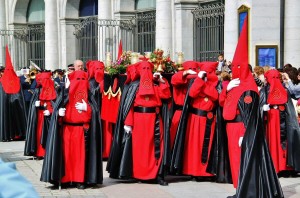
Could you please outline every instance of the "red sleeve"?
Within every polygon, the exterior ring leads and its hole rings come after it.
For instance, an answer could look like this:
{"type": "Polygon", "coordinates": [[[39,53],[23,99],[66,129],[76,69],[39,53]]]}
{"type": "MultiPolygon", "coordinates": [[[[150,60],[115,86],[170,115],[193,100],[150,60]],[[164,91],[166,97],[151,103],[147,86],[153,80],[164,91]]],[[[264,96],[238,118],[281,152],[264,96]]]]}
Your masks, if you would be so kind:
{"type": "Polygon", "coordinates": [[[133,105],[130,109],[128,114],[124,122],[124,125],[133,126],[134,121],[133,114],[134,112],[133,107],[133,105]]]}
{"type": "Polygon", "coordinates": [[[159,82],[159,86],[158,93],[160,98],[165,99],[169,99],[171,96],[170,87],[168,81],[164,78],[162,79],[166,82],[164,83],[159,82]]]}
{"type": "Polygon", "coordinates": [[[219,96],[219,102],[220,106],[222,106],[223,108],[227,94],[227,87],[224,87],[221,92],[219,96]]]}
{"type": "Polygon", "coordinates": [[[181,71],[177,73],[172,76],[171,83],[174,87],[175,86],[187,84],[187,82],[188,82],[186,77],[184,76],[183,75],[183,71],[181,71]]]}
{"type": "Polygon", "coordinates": [[[205,83],[201,78],[197,77],[192,85],[190,89],[189,96],[193,98],[195,98],[201,96],[202,90],[203,88],[205,83]]]}

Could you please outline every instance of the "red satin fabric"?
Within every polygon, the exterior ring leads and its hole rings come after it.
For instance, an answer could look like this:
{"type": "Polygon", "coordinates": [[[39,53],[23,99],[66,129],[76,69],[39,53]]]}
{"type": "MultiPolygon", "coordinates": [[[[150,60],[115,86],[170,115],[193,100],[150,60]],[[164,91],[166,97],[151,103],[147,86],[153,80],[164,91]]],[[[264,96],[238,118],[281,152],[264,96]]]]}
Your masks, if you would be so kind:
{"type": "Polygon", "coordinates": [[[161,152],[159,160],[155,160],[154,143],[154,131],[155,117],[155,113],[140,113],[134,112],[134,123],[132,134],[132,145],[133,167],[133,177],[137,179],[147,180],[151,179],[155,179],[157,176],[162,159],[163,153],[163,127],[161,119],[160,122],[160,152],[161,152]]]}
{"type": "MultiPolygon", "coordinates": [[[[206,122],[206,117],[198,116],[199,115],[190,114],[188,120],[186,137],[185,138],[185,142],[183,166],[183,174],[195,176],[214,176],[211,174],[206,172],[207,164],[208,163],[202,164],[201,160],[203,144],[206,122]]],[[[215,119],[211,127],[210,141],[209,144],[209,150],[208,157],[209,155],[211,146],[214,132],[215,124],[215,119]]]]}
{"type": "Polygon", "coordinates": [[[280,117],[279,110],[277,109],[270,109],[268,112],[268,116],[267,120],[268,120],[266,128],[266,138],[275,169],[277,173],[284,170],[291,170],[291,168],[287,167],[286,160],[287,162],[287,150],[283,150],[281,146],[280,139],[280,117]]]}
{"type": "Polygon", "coordinates": [[[240,167],[241,151],[241,147],[239,147],[239,139],[244,136],[245,130],[244,124],[242,122],[238,122],[236,123],[227,123],[226,127],[228,142],[228,146],[230,165],[231,171],[233,184],[234,188],[237,188],[238,183],[239,171],[240,167]]]}
{"type": "Polygon", "coordinates": [[[37,117],[38,121],[37,123],[36,140],[37,149],[36,152],[36,157],[44,157],[45,153],[45,149],[42,147],[41,142],[42,132],[44,116],[43,111],[45,110],[38,110],[37,113],[37,117]]]}
{"type": "Polygon", "coordinates": [[[64,156],[65,170],[65,174],[61,181],[64,183],[67,182],[84,182],[85,170],[85,150],[84,131],[82,126],[75,126],[65,125],[63,128],[63,146],[64,156]]]}

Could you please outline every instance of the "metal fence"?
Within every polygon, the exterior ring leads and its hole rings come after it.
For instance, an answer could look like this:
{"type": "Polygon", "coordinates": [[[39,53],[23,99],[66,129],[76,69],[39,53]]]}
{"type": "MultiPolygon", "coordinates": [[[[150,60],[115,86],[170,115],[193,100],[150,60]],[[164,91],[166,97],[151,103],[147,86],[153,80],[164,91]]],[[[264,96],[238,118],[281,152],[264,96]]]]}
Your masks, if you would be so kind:
{"type": "Polygon", "coordinates": [[[28,46],[27,44],[28,57],[28,61],[32,61],[38,65],[40,67],[44,69],[45,67],[45,28],[44,24],[39,24],[41,25],[30,25],[26,28],[27,32],[27,40],[28,46]]]}
{"type": "Polygon", "coordinates": [[[45,34],[44,25],[30,25],[22,29],[12,30],[0,30],[0,64],[5,66],[5,46],[7,45],[9,49],[13,65],[17,71],[18,70],[26,66],[30,65],[29,61],[32,61],[42,68],[44,68],[45,64],[45,34]]]}
{"type": "Polygon", "coordinates": [[[224,52],[224,12],[225,8],[223,3],[217,2],[211,2],[213,3],[203,4],[199,6],[199,7],[192,11],[194,18],[194,59],[197,61],[216,61],[219,54],[224,52]]]}
{"type": "Polygon", "coordinates": [[[135,47],[136,51],[142,53],[152,51],[154,51],[155,47],[155,43],[156,37],[155,39],[156,27],[156,11],[148,11],[150,12],[145,12],[137,13],[135,20],[136,20],[136,32],[135,47]]]}
{"type": "Polygon", "coordinates": [[[143,53],[147,51],[153,51],[155,47],[155,10],[150,12],[145,12],[137,13],[136,16],[131,19],[127,20],[100,20],[95,16],[85,18],[81,20],[79,24],[75,25],[75,30],[74,34],[77,39],[77,58],[83,60],[84,62],[91,59],[96,60],[94,59],[105,60],[106,52],[110,52],[112,60],[116,60],[118,49],[119,43],[122,39],[122,44],[123,50],[129,51],[127,50],[143,53]]]}
{"type": "Polygon", "coordinates": [[[27,65],[28,61],[27,60],[27,36],[25,31],[23,30],[0,30],[0,65],[5,65],[5,47],[8,46],[13,64],[16,69],[19,69],[27,65]]]}

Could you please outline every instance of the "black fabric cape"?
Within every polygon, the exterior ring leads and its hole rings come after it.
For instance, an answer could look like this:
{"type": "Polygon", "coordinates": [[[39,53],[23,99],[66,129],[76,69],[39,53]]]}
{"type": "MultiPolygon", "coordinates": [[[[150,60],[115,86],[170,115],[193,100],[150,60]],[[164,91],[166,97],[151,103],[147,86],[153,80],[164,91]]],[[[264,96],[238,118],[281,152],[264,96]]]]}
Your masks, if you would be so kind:
{"type": "MultiPolygon", "coordinates": [[[[269,151],[265,138],[263,124],[259,109],[259,95],[252,91],[247,91],[242,94],[239,100],[238,104],[238,108],[244,124],[246,130],[243,139],[241,147],[241,160],[238,185],[235,197],[242,198],[248,198],[252,197],[261,198],[270,197],[274,198],[280,197],[284,197],[269,151]],[[248,103],[244,102],[244,97],[248,97],[247,102],[250,97],[252,98],[252,102],[248,103]]],[[[228,142],[234,144],[239,144],[232,142],[228,142]]]]}
{"type": "Polygon", "coordinates": [[[194,79],[191,79],[189,83],[188,88],[185,99],[181,115],[177,130],[174,144],[171,156],[171,161],[170,172],[173,174],[175,174],[182,175],[183,163],[184,146],[185,140],[187,123],[189,112],[191,98],[189,96],[190,88],[194,81],[194,79]]]}
{"type": "Polygon", "coordinates": [[[1,114],[0,123],[0,141],[8,141],[12,140],[17,136],[21,138],[21,139],[25,138],[26,127],[27,117],[25,104],[22,89],[17,93],[15,94],[6,94],[3,89],[1,82],[0,84],[0,116],[1,114]]]}
{"type": "MultiPolygon", "coordinates": [[[[68,94],[68,90],[63,90],[57,99],[53,107],[53,112],[50,123],[46,147],[46,154],[45,156],[40,180],[46,182],[54,183],[58,183],[64,175],[64,165],[63,158],[62,141],[61,132],[62,126],[59,125],[58,120],[59,117],[58,112],[59,108],[64,107],[68,101],[69,96],[68,94]]],[[[89,92],[89,103],[91,107],[92,111],[92,118],[90,123],[89,130],[85,132],[86,152],[85,182],[85,183],[90,184],[100,184],[103,182],[102,155],[101,149],[102,135],[100,126],[99,113],[95,99],[91,95],[89,92]]]]}
{"type": "MultiPolygon", "coordinates": [[[[288,101],[285,105],[286,113],[285,111],[286,119],[285,123],[287,134],[287,165],[291,167],[295,170],[299,172],[300,170],[300,130],[294,106],[290,95],[288,91],[287,90],[288,97],[288,101]]],[[[260,103],[261,115],[263,115],[263,110],[262,106],[267,103],[267,94],[269,91],[269,86],[265,86],[267,87],[263,87],[260,91],[260,103]]]]}
{"type": "Polygon", "coordinates": [[[171,113],[169,107],[169,100],[162,100],[161,116],[162,116],[164,130],[163,131],[164,134],[163,135],[164,141],[163,139],[164,144],[163,151],[163,156],[162,161],[159,172],[159,176],[164,177],[168,174],[170,170],[171,158],[170,131],[171,117],[171,113]]]}
{"type": "MultiPolygon", "coordinates": [[[[36,139],[37,122],[38,122],[37,118],[37,114],[38,110],[35,106],[35,102],[40,99],[39,98],[39,92],[38,88],[34,90],[34,94],[32,96],[29,107],[27,123],[26,130],[26,135],[25,144],[24,155],[27,156],[35,156],[37,148],[36,139]]],[[[46,144],[49,126],[50,121],[51,117],[49,116],[45,116],[43,122],[43,126],[41,140],[40,144],[41,143],[43,148],[46,148],[46,144]]],[[[53,101],[51,105],[54,105],[53,101]]]]}
{"type": "Polygon", "coordinates": [[[124,122],[134,101],[139,85],[139,79],[127,85],[125,85],[122,94],[119,108],[118,112],[118,116],[116,124],[114,131],[114,136],[111,149],[109,158],[107,164],[106,170],[110,173],[109,177],[114,178],[130,178],[132,175],[132,149],[131,134],[124,133],[124,122]]]}
{"type": "MultiPolygon", "coordinates": [[[[223,183],[232,183],[232,179],[231,174],[229,157],[228,148],[228,141],[226,131],[226,123],[224,119],[222,114],[223,112],[223,108],[218,104],[216,108],[216,122],[213,140],[210,153],[207,170],[206,171],[216,176],[216,182],[223,183]]],[[[217,89],[219,93],[222,91],[221,82],[222,81],[220,81],[217,87],[217,89]]]]}

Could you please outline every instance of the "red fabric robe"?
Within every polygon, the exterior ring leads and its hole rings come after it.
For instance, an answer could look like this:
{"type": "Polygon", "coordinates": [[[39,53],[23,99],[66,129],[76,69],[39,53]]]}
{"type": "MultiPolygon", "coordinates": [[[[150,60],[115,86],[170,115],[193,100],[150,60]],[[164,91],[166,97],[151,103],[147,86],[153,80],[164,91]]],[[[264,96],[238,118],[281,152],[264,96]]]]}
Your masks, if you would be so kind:
{"type": "MultiPolygon", "coordinates": [[[[173,86],[173,98],[176,105],[183,106],[185,98],[187,92],[188,82],[187,78],[183,76],[183,71],[177,73],[172,76],[171,83],[173,86]]],[[[173,147],[180,118],[182,110],[179,109],[175,111],[173,116],[170,128],[170,144],[171,148],[173,147]]]]}
{"type": "Polygon", "coordinates": [[[64,182],[84,182],[85,164],[85,147],[84,128],[88,128],[89,123],[91,119],[91,112],[92,114],[91,108],[87,102],[87,112],[82,111],[81,113],[75,109],[74,103],[68,103],[65,108],[66,108],[66,114],[62,121],[64,122],[63,129],[63,146],[64,156],[65,170],[65,174],[61,181],[64,182]],[[80,126],[74,126],[65,123],[71,123],[76,124],[85,123],[80,126]]]}
{"type": "MultiPolygon", "coordinates": [[[[196,176],[211,176],[213,175],[206,172],[207,162],[203,165],[201,161],[203,143],[207,117],[196,115],[190,112],[188,119],[185,141],[183,167],[183,174],[191,175],[196,176]]],[[[206,111],[212,111],[215,107],[215,103],[218,99],[218,92],[214,86],[208,86],[202,79],[197,77],[194,82],[190,89],[189,96],[192,98],[191,105],[193,108],[200,109],[206,111]]],[[[208,156],[209,154],[212,142],[216,120],[215,122],[215,114],[214,116],[211,128],[210,139],[209,143],[208,156]]]]}
{"type": "MultiPolygon", "coordinates": [[[[155,158],[154,139],[154,133],[155,121],[156,113],[144,113],[134,112],[133,107],[132,107],[125,121],[125,125],[132,126],[132,146],[133,168],[133,177],[137,179],[147,180],[152,179],[156,179],[162,159],[164,142],[163,135],[163,124],[160,118],[160,157],[157,161],[155,158]]],[[[161,99],[169,99],[171,95],[169,87],[167,80],[165,80],[165,84],[159,82],[159,86],[154,86],[154,95],[140,95],[139,91],[137,92],[134,103],[134,107],[140,106],[143,107],[157,107],[158,110],[162,104],[161,99]]]]}
{"type": "Polygon", "coordinates": [[[43,104],[47,104],[47,105],[45,110],[40,110],[40,108],[37,112],[37,132],[36,136],[37,146],[36,157],[44,157],[45,153],[45,149],[42,147],[41,142],[42,133],[44,121],[44,111],[47,110],[52,114],[53,110],[53,108],[51,102],[52,101],[48,101],[40,100],[40,105],[43,106],[45,105],[43,104]]]}

